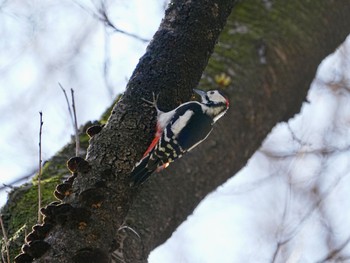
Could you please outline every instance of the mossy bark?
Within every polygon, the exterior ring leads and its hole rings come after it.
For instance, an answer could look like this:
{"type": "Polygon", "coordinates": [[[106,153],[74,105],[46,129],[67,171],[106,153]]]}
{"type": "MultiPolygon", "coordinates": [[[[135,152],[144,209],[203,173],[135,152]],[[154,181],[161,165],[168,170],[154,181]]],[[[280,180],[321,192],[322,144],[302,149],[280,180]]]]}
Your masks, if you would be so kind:
{"type": "Polygon", "coordinates": [[[187,100],[199,80],[217,36],[234,1],[202,1],[198,7],[191,1],[175,1],[167,12],[166,17],[148,50],[133,74],[124,97],[113,111],[108,123],[101,134],[92,139],[87,158],[93,170],[76,178],[74,195],[64,201],[76,207],[82,207],[79,196],[85,191],[102,187],[104,202],[98,211],[86,206],[93,213],[84,232],[69,224],[55,228],[48,241],[52,247],[38,263],[49,259],[53,262],[71,262],[70,258],[81,248],[98,248],[97,254],[110,252],[115,244],[117,249],[115,255],[127,262],[145,262],[150,251],[167,239],[176,228],[205,196],[243,167],[248,159],[260,145],[262,141],[277,122],[286,120],[298,112],[321,60],[343,42],[350,30],[350,20],[346,18],[350,12],[350,4],[339,1],[272,1],[246,0],[235,6],[213,55],[200,82],[201,87],[219,88],[214,78],[217,74],[225,73],[231,77],[233,83],[224,89],[230,99],[231,107],[226,116],[220,120],[207,141],[187,155],[170,166],[166,171],[152,176],[139,193],[128,186],[128,174],[151,140],[155,121],[154,112],[144,104],[140,104],[140,98],[150,98],[152,91],[160,94],[160,108],[167,110],[187,100]],[[127,228],[117,231],[122,224],[135,229],[141,238],[127,228]],[[54,258],[55,253],[62,258],[54,258]]]}
{"type": "MultiPolygon", "coordinates": [[[[28,234],[31,230],[33,225],[37,223],[38,200],[37,181],[37,175],[35,175],[31,181],[13,189],[9,194],[7,203],[1,209],[1,213],[3,216],[5,227],[8,233],[10,244],[10,251],[12,262],[15,256],[20,253],[20,249],[22,245],[26,234],[28,234]]],[[[42,205],[44,206],[54,201],[57,201],[53,194],[55,187],[71,174],[67,169],[66,163],[69,158],[75,154],[75,143],[73,141],[67,145],[48,161],[44,163],[42,171],[42,205]]],[[[93,123],[89,122],[85,126],[81,127],[80,132],[83,134],[80,136],[81,154],[85,156],[88,145],[88,136],[83,132],[88,127],[98,122],[93,123]]],[[[2,246],[2,253],[4,253],[4,246],[2,246]]]]}
{"type": "Polygon", "coordinates": [[[124,242],[121,246],[128,262],[133,262],[134,250],[141,249],[140,258],[144,258],[153,249],[164,242],[185,219],[205,196],[232,176],[243,167],[276,123],[287,120],[299,112],[302,104],[306,99],[306,95],[320,62],[343,42],[350,31],[350,22],[347,18],[350,8],[350,4],[337,1],[269,1],[249,0],[242,1],[235,6],[200,82],[200,87],[212,89],[221,87],[215,81],[215,75],[225,73],[232,78],[232,84],[224,89],[229,98],[231,107],[227,114],[221,119],[208,139],[184,158],[174,163],[165,171],[152,177],[136,200],[128,214],[127,225],[134,229],[141,236],[141,240],[126,228],[119,238],[124,242]]]}
{"type": "Polygon", "coordinates": [[[74,173],[74,181],[71,192],[63,200],[64,205],[52,205],[45,210],[44,223],[50,225],[50,232],[48,236],[35,243],[29,242],[24,248],[25,255],[34,256],[36,262],[108,262],[109,255],[117,246],[116,234],[123,223],[133,201],[139,190],[131,187],[129,177],[130,172],[153,136],[155,124],[155,111],[146,103],[142,103],[141,98],[151,98],[152,92],[160,93],[160,107],[167,109],[172,108],[180,102],[188,100],[191,94],[191,90],[198,82],[212,52],[218,37],[232,8],[234,1],[230,0],[202,0],[200,1],[174,1],[169,5],[164,18],[146,53],[141,59],[130,80],[126,91],[121,99],[113,109],[111,115],[103,129],[91,139],[87,152],[86,161],[77,158],[72,162],[71,169],[74,173]],[[39,258],[43,251],[47,249],[47,243],[51,248],[39,258]]]}

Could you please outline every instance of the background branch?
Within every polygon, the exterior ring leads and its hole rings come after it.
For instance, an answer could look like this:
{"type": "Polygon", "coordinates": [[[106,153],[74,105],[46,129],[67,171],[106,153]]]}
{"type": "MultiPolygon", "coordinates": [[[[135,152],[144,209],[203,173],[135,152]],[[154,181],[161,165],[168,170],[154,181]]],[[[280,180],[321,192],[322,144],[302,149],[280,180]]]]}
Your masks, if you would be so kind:
{"type": "MultiPolygon", "coordinates": [[[[8,243],[8,239],[5,227],[4,228],[4,224],[2,218],[2,214],[0,214],[0,222],[3,238],[5,244],[5,248],[7,263],[10,263],[11,262],[10,257],[10,255],[8,243]]],[[[2,260],[5,262],[4,260],[6,259],[3,258],[2,260]]]]}
{"type": "Polygon", "coordinates": [[[42,223],[42,215],[40,211],[41,211],[42,205],[41,181],[42,177],[42,128],[43,124],[42,117],[42,112],[39,112],[40,118],[39,138],[39,150],[38,148],[39,154],[38,175],[38,224],[42,223]]]}
{"type": "Polygon", "coordinates": [[[74,91],[75,90],[71,89],[71,96],[72,104],[72,108],[74,119],[74,125],[73,125],[75,133],[76,151],[76,156],[79,156],[80,146],[79,133],[77,117],[75,103],[74,95],[74,91]]]}

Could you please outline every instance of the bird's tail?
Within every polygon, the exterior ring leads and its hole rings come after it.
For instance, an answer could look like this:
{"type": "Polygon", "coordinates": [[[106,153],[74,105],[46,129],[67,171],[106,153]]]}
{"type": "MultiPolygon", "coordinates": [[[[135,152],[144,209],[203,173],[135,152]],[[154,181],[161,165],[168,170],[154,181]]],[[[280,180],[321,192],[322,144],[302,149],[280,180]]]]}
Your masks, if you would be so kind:
{"type": "Polygon", "coordinates": [[[131,185],[136,186],[140,185],[141,184],[146,181],[149,176],[156,170],[160,161],[158,158],[154,158],[154,156],[150,153],[143,158],[142,158],[140,162],[136,164],[130,175],[131,183],[131,185]]]}

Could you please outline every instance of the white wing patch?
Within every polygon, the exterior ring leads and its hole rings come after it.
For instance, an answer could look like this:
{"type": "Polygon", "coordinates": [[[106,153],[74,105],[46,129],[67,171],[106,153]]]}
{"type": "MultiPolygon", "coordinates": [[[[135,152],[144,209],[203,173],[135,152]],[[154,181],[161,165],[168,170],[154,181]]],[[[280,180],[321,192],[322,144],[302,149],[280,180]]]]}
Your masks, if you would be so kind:
{"type": "Polygon", "coordinates": [[[191,117],[194,113],[193,111],[189,110],[185,112],[184,115],[181,116],[172,124],[171,129],[173,133],[175,135],[180,133],[182,129],[186,126],[191,117]]]}

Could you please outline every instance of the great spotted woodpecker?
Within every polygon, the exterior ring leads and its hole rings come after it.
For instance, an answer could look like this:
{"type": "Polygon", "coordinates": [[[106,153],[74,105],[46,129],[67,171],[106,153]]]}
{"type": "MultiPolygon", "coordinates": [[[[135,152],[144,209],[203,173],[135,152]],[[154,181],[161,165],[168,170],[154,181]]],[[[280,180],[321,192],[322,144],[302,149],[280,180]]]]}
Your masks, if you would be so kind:
{"type": "Polygon", "coordinates": [[[217,90],[213,90],[206,92],[196,89],[194,91],[201,96],[201,102],[193,101],[187,102],[180,105],[174,110],[167,112],[163,112],[158,109],[157,102],[158,97],[153,96],[153,102],[144,100],[152,105],[157,111],[157,128],[155,137],[150,145],[144,154],[142,159],[137,163],[131,173],[131,184],[135,186],[142,183],[155,171],[159,171],[165,168],[172,162],[187,152],[191,150],[207,138],[211,131],[214,123],[225,114],[229,107],[229,101],[217,90]]]}

